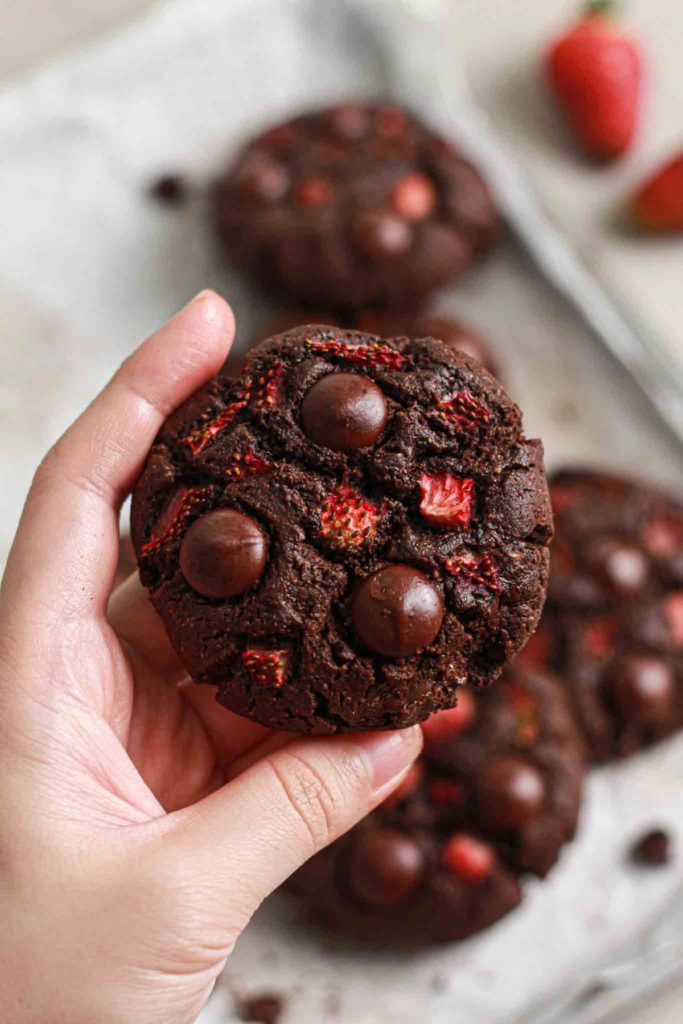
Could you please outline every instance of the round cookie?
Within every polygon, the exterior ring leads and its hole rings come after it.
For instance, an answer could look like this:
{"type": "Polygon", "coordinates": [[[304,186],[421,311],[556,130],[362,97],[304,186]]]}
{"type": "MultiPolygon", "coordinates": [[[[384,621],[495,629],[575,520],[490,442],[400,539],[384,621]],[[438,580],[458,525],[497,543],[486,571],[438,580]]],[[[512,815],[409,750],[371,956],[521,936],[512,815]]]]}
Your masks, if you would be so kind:
{"type": "Polygon", "coordinates": [[[218,700],[236,712],[278,729],[321,732],[404,727],[454,703],[456,688],[466,680],[479,686],[494,680],[536,627],[545,594],[551,521],[540,442],[524,439],[519,411],[496,381],[477,364],[436,340],[382,340],[358,332],[311,326],[286,333],[251,350],[243,376],[236,383],[219,376],[175,413],[162,428],[134,494],[131,525],[142,578],[184,664],[193,679],[218,686],[218,700]]]}
{"type": "Polygon", "coordinates": [[[664,737],[683,725],[683,504],[646,485],[597,472],[577,469],[556,474],[551,489],[557,531],[551,557],[551,578],[547,609],[542,628],[523,658],[553,666],[566,681],[595,761],[627,755],[664,737]]]}
{"type": "Polygon", "coordinates": [[[216,187],[215,217],[223,247],[231,262],[252,279],[294,306],[349,311],[374,307],[412,307],[431,291],[458,276],[493,242],[498,219],[490,194],[479,173],[443,139],[432,132],[409,112],[397,106],[353,103],[317,111],[276,126],[250,142],[216,187]]]}
{"type": "Polygon", "coordinates": [[[475,695],[464,689],[457,709],[438,713],[424,724],[426,750],[394,795],[359,825],[303,867],[288,885],[309,913],[328,927],[373,942],[411,944],[460,940],[492,924],[518,905],[522,897],[520,878],[529,873],[544,877],[574,834],[578,818],[584,767],[583,750],[569,702],[560,682],[545,673],[509,668],[498,685],[475,695]]]}

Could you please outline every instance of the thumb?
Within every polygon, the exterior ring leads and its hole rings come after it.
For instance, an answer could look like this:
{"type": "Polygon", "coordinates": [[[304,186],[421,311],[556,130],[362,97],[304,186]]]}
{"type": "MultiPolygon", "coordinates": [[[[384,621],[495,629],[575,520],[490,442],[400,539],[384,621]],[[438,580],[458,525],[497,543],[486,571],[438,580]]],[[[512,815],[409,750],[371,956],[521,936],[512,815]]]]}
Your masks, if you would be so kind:
{"type": "Polygon", "coordinates": [[[220,910],[239,932],[261,901],[309,858],[342,834],[380,803],[400,782],[422,748],[422,733],[419,725],[402,731],[346,735],[332,738],[297,738],[262,759],[231,782],[197,804],[168,816],[165,823],[175,826],[169,841],[181,865],[192,864],[205,884],[208,878],[221,904],[220,910]]]}

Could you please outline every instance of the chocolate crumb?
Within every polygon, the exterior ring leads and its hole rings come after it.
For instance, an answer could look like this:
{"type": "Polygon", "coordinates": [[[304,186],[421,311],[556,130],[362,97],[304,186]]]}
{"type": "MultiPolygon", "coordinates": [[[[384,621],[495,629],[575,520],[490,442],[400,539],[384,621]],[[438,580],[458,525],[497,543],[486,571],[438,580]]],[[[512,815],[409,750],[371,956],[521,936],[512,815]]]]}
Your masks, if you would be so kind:
{"type": "Polygon", "coordinates": [[[671,858],[671,843],[668,833],[660,829],[655,829],[642,836],[633,846],[631,850],[631,858],[635,863],[651,865],[667,865],[671,858]]]}
{"type": "Polygon", "coordinates": [[[241,1020],[250,1024],[277,1024],[284,1007],[283,1000],[279,996],[272,994],[263,994],[243,1001],[238,1010],[241,1020]]]}
{"type": "Polygon", "coordinates": [[[188,189],[186,181],[179,175],[168,174],[161,177],[151,185],[150,190],[151,196],[158,201],[167,205],[174,206],[182,205],[186,201],[188,194],[188,189]]]}

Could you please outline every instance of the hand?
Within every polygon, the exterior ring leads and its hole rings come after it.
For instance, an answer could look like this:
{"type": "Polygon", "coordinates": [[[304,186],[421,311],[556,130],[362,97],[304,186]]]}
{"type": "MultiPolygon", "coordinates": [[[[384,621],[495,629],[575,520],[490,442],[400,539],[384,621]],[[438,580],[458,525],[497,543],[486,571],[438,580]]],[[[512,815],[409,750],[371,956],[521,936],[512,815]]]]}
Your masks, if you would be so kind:
{"type": "Polygon", "coordinates": [[[235,941],[259,903],[308,857],[353,825],[397,785],[421,747],[420,730],[323,738],[276,735],[217,706],[212,689],[189,683],[135,575],[109,599],[117,561],[119,509],[165,416],[221,367],[233,334],[233,314],[217,294],[204,292],[125,361],[108,386],[48,454],[35,475],[0,592],[0,1021],[28,1024],[191,1024],[203,1006],[235,941]]]}

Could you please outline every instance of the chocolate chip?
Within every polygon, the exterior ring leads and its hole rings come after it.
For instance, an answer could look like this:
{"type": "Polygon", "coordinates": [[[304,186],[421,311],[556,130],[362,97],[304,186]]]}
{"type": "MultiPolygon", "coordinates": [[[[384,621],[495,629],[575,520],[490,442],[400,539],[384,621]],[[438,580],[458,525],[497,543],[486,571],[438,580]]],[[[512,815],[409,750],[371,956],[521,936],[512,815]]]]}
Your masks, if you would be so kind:
{"type": "Polygon", "coordinates": [[[328,374],[316,382],[305,395],[301,407],[301,420],[304,432],[311,440],[320,445],[340,452],[352,452],[373,444],[384,430],[388,415],[387,404],[381,389],[369,379],[359,374],[349,373],[328,374]]]}
{"type": "Polygon", "coordinates": [[[660,829],[655,829],[644,834],[631,848],[630,857],[635,863],[651,865],[665,865],[669,863],[671,858],[671,842],[668,833],[660,829]]]}
{"type": "Polygon", "coordinates": [[[238,174],[237,181],[240,194],[249,201],[260,205],[276,203],[284,198],[288,191],[290,182],[289,175],[284,166],[266,156],[254,154],[245,163],[238,174]]]}
{"type": "Polygon", "coordinates": [[[365,106],[358,104],[347,104],[332,109],[328,116],[328,122],[333,133],[341,139],[347,141],[357,141],[367,134],[370,124],[370,117],[369,112],[365,106]]]}
{"type": "Polygon", "coordinates": [[[161,177],[151,185],[150,190],[152,197],[162,203],[172,206],[180,206],[186,201],[188,194],[188,188],[185,179],[178,175],[169,174],[161,177]]]}
{"type": "Polygon", "coordinates": [[[350,851],[348,869],[348,881],[355,895],[368,904],[379,906],[391,905],[404,899],[417,885],[424,869],[424,854],[415,841],[398,830],[378,828],[371,828],[359,833],[350,851]]]}
{"type": "Polygon", "coordinates": [[[642,549],[619,538],[603,537],[597,539],[589,548],[587,555],[587,566],[603,586],[617,595],[624,596],[632,595],[642,589],[648,581],[649,573],[649,560],[642,549]]]}
{"type": "Polygon", "coordinates": [[[487,826],[496,829],[518,828],[537,815],[543,806],[545,795],[545,787],[543,779],[536,767],[524,758],[509,755],[499,757],[484,766],[477,784],[477,803],[479,817],[487,826]]]}
{"type": "Polygon", "coordinates": [[[675,689],[675,680],[671,666],[662,658],[644,653],[626,656],[618,666],[612,684],[612,692],[622,714],[627,720],[644,723],[656,721],[669,712],[675,689]]]}
{"type": "Polygon", "coordinates": [[[407,565],[388,565],[372,574],[359,585],[352,600],[351,609],[353,624],[359,636],[370,649],[391,657],[402,657],[411,655],[430,644],[439,632],[444,612],[441,595],[421,572],[407,565]]]}
{"type": "Polygon", "coordinates": [[[432,211],[436,204],[437,196],[435,187],[429,178],[421,172],[413,172],[402,178],[395,186],[392,195],[392,201],[395,211],[404,219],[410,221],[419,221],[425,219],[432,211]]]}
{"type": "Polygon", "coordinates": [[[398,256],[409,250],[413,241],[413,231],[406,221],[388,212],[382,211],[370,211],[362,214],[355,221],[353,227],[353,235],[358,246],[365,252],[372,256],[389,258],[398,256]]]}
{"type": "Polygon", "coordinates": [[[241,1020],[250,1024],[277,1024],[284,1008],[284,1003],[281,997],[274,994],[262,994],[248,999],[242,1002],[238,1009],[241,1020]]]}
{"type": "Polygon", "coordinates": [[[219,509],[202,516],[191,525],[184,537],[180,551],[180,564],[184,577],[193,589],[204,596],[211,598],[228,598],[244,592],[259,579],[265,567],[267,555],[267,539],[261,527],[250,517],[232,509],[219,509]]]}

